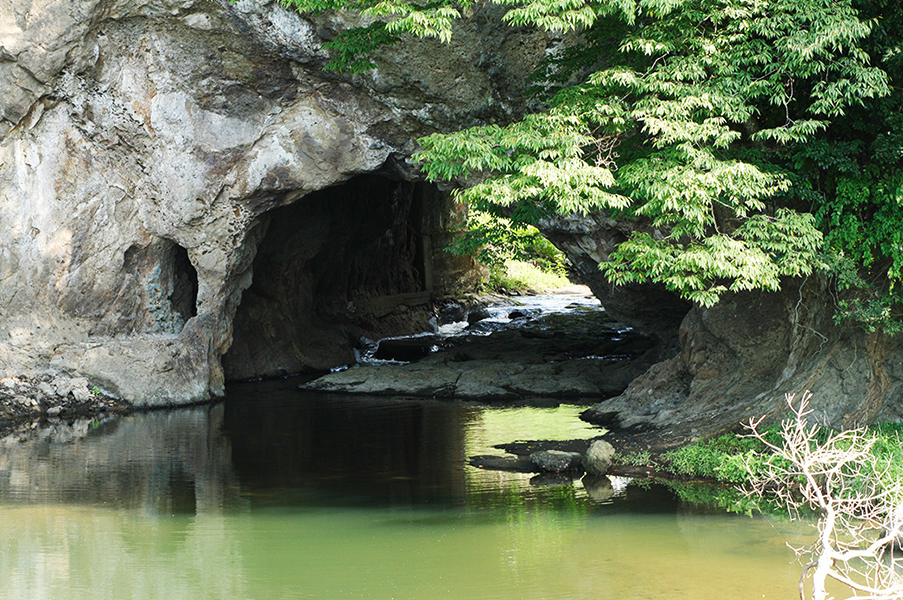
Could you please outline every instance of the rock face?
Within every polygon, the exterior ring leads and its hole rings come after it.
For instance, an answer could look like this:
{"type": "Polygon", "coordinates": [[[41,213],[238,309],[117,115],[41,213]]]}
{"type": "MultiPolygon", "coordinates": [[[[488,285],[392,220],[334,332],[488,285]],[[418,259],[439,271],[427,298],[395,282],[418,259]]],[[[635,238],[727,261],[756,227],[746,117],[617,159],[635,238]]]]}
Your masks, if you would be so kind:
{"type": "Polygon", "coordinates": [[[586,420],[628,429],[663,429],[687,437],[740,428],[740,422],[758,416],[777,417],[786,413],[785,394],[812,391],[812,418],[835,427],[855,426],[872,421],[903,421],[903,342],[879,333],[868,334],[851,326],[841,326],[833,323],[833,306],[826,282],[813,278],[805,282],[786,281],[782,293],[749,292],[732,295],[710,309],[693,308],[680,327],[680,353],[652,367],[647,373],[633,381],[624,394],[598,404],[583,415],[586,420]]]}
{"type": "Polygon", "coordinates": [[[489,10],[475,16],[456,45],[436,53],[437,42],[424,41],[391,48],[378,58],[379,70],[353,78],[324,73],[322,41],[348,25],[343,14],[308,20],[270,1],[132,0],[41,0],[0,5],[0,231],[0,376],[47,374],[85,379],[109,393],[142,406],[194,402],[222,393],[224,379],[320,368],[350,360],[352,336],[414,326],[425,319],[424,298],[450,280],[459,280],[468,266],[443,258],[439,250],[456,208],[441,191],[418,183],[406,161],[418,135],[515,115],[525,108],[512,100],[548,44],[544,37],[503,27],[489,10]]]}
{"type": "Polygon", "coordinates": [[[603,276],[598,267],[600,263],[605,262],[618,244],[626,239],[633,230],[641,229],[653,235],[660,235],[655,230],[642,224],[613,220],[601,212],[584,215],[562,216],[544,219],[537,225],[543,234],[567,255],[575,278],[590,287],[612,317],[659,341],[662,359],[670,356],[678,348],[678,331],[681,321],[692,306],[674,294],[657,285],[640,285],[612,286],[603,276]]]}
{"type": "MultiPolygon", "coordinates": [[[[55,390],[94,390],[144,406],[200,402],[222,393],[224,380],[327,367],[352,361],[352,339],[423,326],[430,295],[467,276],[470,264],[449,259],[440,249],[459,210],[443,191],[419,182],[409,159],[419,135],[514,117],[528,108],[519,101],[524,80],[555,40],[502,25],[491,8],[476,9],[451,47],[430,40],[392,46],[377,57],[378,70],[354,77],[326,73],[323,43],[349,25],[350,15],[336,14],[307,19],[268,0],[34,0],[0,3],[0,341],[0,378],[55,382],[55,390]]],[[[779,412],[784,392],[812,389],[819,416],[836,425],[900,418],[903,371],[899,341],[834,325],[828,288],[817,281],[787,283],[782,294],[739,294],[708,310],[696,308],[655,287],[611,288],[596,267],[636,225],[592,215],[551,220],[540,227],[571,258],[578,277],[591,286],[612,317],[658,339],[657,364],[619,396],[596,407],[586,418],[630,428],[663,427],[688,434],[732,427],[744,416],[779,412]]],[[[457,365],[447,366],[457,389],[468,382],[457,365]]],[[[521,386],[530,375],[507,370],[521,386]]],[[[470,393],[487,394],[479,381],[470,393]]],[[[580,391],[602,395],[608,387],[580,391]]]]}

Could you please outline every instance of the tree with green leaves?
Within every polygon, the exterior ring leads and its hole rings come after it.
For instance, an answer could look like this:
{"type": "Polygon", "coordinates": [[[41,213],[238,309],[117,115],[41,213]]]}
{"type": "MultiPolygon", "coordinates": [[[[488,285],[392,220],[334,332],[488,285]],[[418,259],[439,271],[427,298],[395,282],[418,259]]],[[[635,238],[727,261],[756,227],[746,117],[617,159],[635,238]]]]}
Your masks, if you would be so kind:
{"type": "Polygon", "coordinates": [[[374,67],[368,56],[375,48],[414,36],[452,40],[455,22],[486,2],[503,6],[507,24],[565,34],[566,47],[550,56],[533,77],[544,109],[512,123],[495,123],[426,137],[417,156],[428,179],[466,182],[459,195],[476,209],[505,216],[518,226],[551,214],[603,210],[639,225],[600,268],[614,284],[656,282],[701,305],[712,306],[726,290],[779,289],[782,278],[807,275],[819,268],[833,269],[839,287],[859,291],[845,300],[847,312],[872,327],[892,328],[903,269],[903,111],[892,73],[900,73],[903,30],[899,0],[877,0],[860,6],[853,0],[456,0],[281,0],[300,11],[354,10],[372,18],[368,26],[347,30],[328,44],[334,52],[333,68],[360,71],[374,67]]]}

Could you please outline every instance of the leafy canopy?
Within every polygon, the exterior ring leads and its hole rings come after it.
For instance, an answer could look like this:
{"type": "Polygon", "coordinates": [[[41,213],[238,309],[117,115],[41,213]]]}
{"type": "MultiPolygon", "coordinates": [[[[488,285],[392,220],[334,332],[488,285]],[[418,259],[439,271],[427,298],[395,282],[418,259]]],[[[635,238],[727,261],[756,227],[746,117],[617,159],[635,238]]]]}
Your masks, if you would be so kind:
{"type": "MultiPolygon", "coordinates": [[[[891,87],[887,73],[877,64],[876,47],[900,51],[899,32],[887,32],[881,1],[870,4],[872,15],[861,15],[849,0],[463,0],[281,0],[300,11],[353,10],[365,17],[366,26],[348,30],[331,42],[334,68],[361,71],[372,67],[369,56],[375,48],[410,35],[451,41],[455,23],[487,3],[504,6],[507,24],[568,34],[564,50],[552,54],[535,76],[545,109],[508,124],[493,123],[448,134],[435,134],[422,139],[418,156],[429,179],[469,182],[459,194],[476,209],[509,216],[515,224],[531,223],[548,214],[604,210],[637,223],[636,231],[600,267],[612,283],[657,282],[699,304],[713,305],[726,290],[779,289],[781,277],[808,275],[819,264],[825,230],[832,245],[855,249],[855,273],[876,254],[897,256],[886,272],[903,280],[902,229],[895,229],[884,248],[859,242],[888,232],[869,231],[855,207],[874,204],[878,194],[898,194],[899,178],[861,194],[859,178],[833,177],[828,188],[814,183],[822,174],[805,153],[830,152],[835,126],[861,105],[889,95],[891,87]],[[876,43],[876,31],[887,38],[876,43]]],[[[884,141],[899,166],[900,136],[884,141]]],[[[900,224],[899,200],[884,223],[900,224]]]]}

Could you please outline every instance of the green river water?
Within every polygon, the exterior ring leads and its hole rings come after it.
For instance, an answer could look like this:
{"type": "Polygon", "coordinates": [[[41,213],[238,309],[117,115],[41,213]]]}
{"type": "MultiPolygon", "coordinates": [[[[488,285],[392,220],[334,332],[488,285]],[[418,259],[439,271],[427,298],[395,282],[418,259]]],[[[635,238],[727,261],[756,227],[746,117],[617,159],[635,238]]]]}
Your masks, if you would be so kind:
{"type": "Polygon", "coordinates": [[[215,599],[584,600],[613,599],[680,600],[794,598],[800,566],[784,542],[804,543],[813,532],[807,524],[735,515],[679,501],[663,486],[640,487],[616,481],[614,497],[595,500],[579,482],[554,488],[532,485],[530,476],[479,470],[466,465],[466,457],[516,439],[590,437],[599,433],[578,421],[579,406],[490,408],[476,404],[313,395],[296,391],[293,381],[233,385],[224,404],[134,415],[105,423],[61,424],[4,439],[0,448],[0,599],[215,599]]]}

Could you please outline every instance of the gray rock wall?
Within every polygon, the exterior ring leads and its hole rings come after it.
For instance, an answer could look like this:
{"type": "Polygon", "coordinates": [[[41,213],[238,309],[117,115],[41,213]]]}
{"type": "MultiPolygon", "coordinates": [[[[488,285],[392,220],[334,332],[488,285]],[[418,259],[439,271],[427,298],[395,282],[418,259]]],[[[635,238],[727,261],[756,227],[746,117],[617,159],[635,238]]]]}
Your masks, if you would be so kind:
{"type": "Polygon", "coordinates": [[[237,3],[185,0],[38,0],[0,4],[0,259],[0,376],[46,372],[84,377],[111,393],[142,406],[202,401],[223,391],[222,357],[233,344],[233,319],[254,276],[253,263],[273,210],[393,163],[404,177],[412,177],[405,161],[418,135],[514,115],[524,107],[510,100],[546,47],[543,37],[495,27],[497,14],[477,14],[451,51],[435,52],[437,42],[419,42],[386,49],[375,72],[353,78],[324,73],[321,41],[345,26],[343,14],[307,20],[269,1],[247,0],[237,3]]]}
{"type": "Polygon", "coordinates": [[[839,428],[856,427],[868,422],[903,421],[903,347],[900,340],[880,333],[867,333],[855,326],[834,323],[834,305],[828,282],[814,277],[807,280],[786,280],[780,293],[748,292],[730,295],[710,309],[695,307],[687,315],[680,327],[680,349],[674,356],[653,366],[648,372],[634,380],[622,395],[596,405],[583,415],[588,420],[624,428],[668,430],[678,436],[693,437],[739,428],[751,418],[765,416],[774,421],[788,413],[785,394],[794,394],[797,401],[810,391],[811,420],[839,428]]]}

